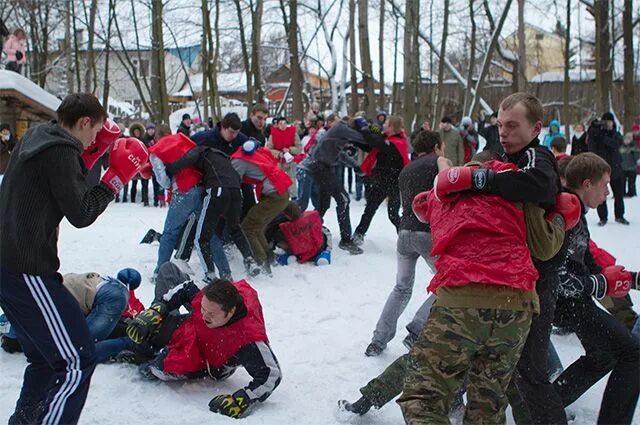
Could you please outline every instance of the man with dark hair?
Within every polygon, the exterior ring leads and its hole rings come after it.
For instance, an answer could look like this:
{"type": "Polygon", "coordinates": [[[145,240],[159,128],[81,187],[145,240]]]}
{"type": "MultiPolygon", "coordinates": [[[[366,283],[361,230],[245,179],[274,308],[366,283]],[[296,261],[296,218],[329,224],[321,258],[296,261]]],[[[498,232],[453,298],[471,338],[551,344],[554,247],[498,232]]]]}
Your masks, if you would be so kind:
{"type": "MultiPolygon", "coordinates": [[[[373,334],[372,340],[364,354],[368,356],[379,356],[387,345],[395,336],[398,319],[406,307],[411,297],[415,278],[415,269],[418,258],[422,257],[434,273],[434,258],[429,255],[432,247],[429,225],[418,220],[410,207],[414,197],[419,193],[433,189],[434,180],[438,172],[438,162],[446,161],[444,157],[445,146],[437,132],[422,130],[413,142],[414,153],[418,156],[400,172],[398,182],[403,212],[398,225],[397,254],[397,267],[396,284],[386,302],[373,334]]],[[[409,329],[417,336],[421,329],[409,329]]]]}
{"type": "Polygon", "coordinates": [[[143,144],[133,139],[114,140],[120,135],[112,121],[106,121],[107,114],[96,97],[89,94],[71,94],[64,99],[57,110],[57,122],[31,127],[15,149],[0,190],[0,306],[12,324],[29,363],[25,371],[22,392],[9,423],[77,423],[86,398],[95,364],[95,347],[82,312],[76,300],[62,285],[57,252],[57,242],[60,223],[64,217],[75,227],[82,228],[91,225],[113,199],[115,194],[146,164],[148,155],[143,144]],[[88,171],[110,146],[111,150],[109,166],[100,183],[92,187],[86,180],[88,171]]]}
{"type": "Polygon", "coordinates": [[[557,161],[561,160],[569,155],[566,154],[567,142],[565,138],[561,136],[556,136],[551,140],[550,145],[550,149],[557,161]]]}
{"type": "Polygon", "coordinates": [[[134,319],[127,330],[129,337],[136,343],[140,344],[159,332],[167,315],[185,305],[192,313],[172,334],[170,341],[155,359],[141,366],[140,371],[146,378],[167,381],[209,378],[219,382],[232,375],[238,367],[243,366],[252,378],[251,383],[231,394],[219,394],[210,401],[209,407],[211,411],[235,418],[246,416],[250,407],[267,399],[279,384],[281,379],[280,366],[270,347],[261,305],[256,291],[244,280],[232,283],[227,280],[216,279],[200,290],[187,274],[181,273],[173,264],[166,264],[173,269],[173,274],[165,274],[173,280],[166,283],[168,291],[149,308],[134,319]]]}
{"type": "Polygon", "coordinates": [[[479,132],[480,135],[485,138],[486,144],[484,150],[487,150],[495,152],[501,155],[504,154],[504,150],[501,145],[500,142],[499,132],[497,124],[497,112],[493,112],[489,118],[489,124],[482,128],[479,132]]]}
{"type": "Polygon", "coordinates": [[[441,119],[439,132],[441,140],[444,142],[446,148],[445,157],[449,159],[454,165],[464,165],[464,144],[459,131],[453,124],[451,117],[445,116],[441,119]]]}
{"type": "Polygon", "coordinates": [[[249,118],[242,122],[241,132],[248,137],[256,139],[260,142],[261,146],[265,146],[268,135],[266,121],[269,114],[267,107],[263,104],[255,104],[250,111],[249,118]]]}
{"type": "Polygon", "coordinates": [[[191,117],[188,113],[184,113],[186,114],[183,114],[181,122],[177,130],[178,133],[181,133],[188,137],[190,136],[191,130],[191,126],[192,122],[191,117]]]}

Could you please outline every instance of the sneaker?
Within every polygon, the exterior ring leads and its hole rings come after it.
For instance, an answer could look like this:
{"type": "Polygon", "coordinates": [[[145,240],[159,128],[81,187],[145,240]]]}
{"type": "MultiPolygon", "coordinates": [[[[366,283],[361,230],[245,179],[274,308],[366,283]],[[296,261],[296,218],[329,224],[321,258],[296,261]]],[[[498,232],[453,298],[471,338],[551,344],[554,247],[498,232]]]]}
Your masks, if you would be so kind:
{"type": "Polygon", "coordinates": [[[159,242],[162,235],[162,234],[158,232],[153,229],[149,229],[147,233],[145,235],[140,242],[140,244],[150,244],[155,241],[159,242]]]}
{"type": "Polygon", "coordinates": [[[339,248],[348,252],[352,255],[358,255],[363,253],[363,250],[351,241],[341,241],[338,246],[339,248]]]}
{"type": "Polygon", "coordinates": [[[357,246],[361,246],[364,242],[364,235],[359,233],[354,233],[352,237],[352,239],[353,243],[357,246]]]}
{"type": "Polygon", "coordinates": [[[316,266],[329,265],[331,262],[331,251],[327,250],[323,250],[315,259],[315,262],[316,266]]]}
{"type": "Polygon", "coordinates": [[[276,257],[276,263],[282,266],[285,266],[296,263],[297,259],[295,256],[288,253],[284,253],[277,256],[276,257]]]}
{"type": "Polygon", "coordinates": [[[616,218],[615,221],[616,222],[620,224],[627,225],[631,224],[624,218],[616,218]]]}
{"type": "Polygon", "coordinates": [[[386,347],[374,342],[371,342],[367,347],[364,353],[367,357],[374,357],[378,356],[384,351],[386,347]]]}
{"type": "Polygon", "coordinates": [[[244,265],[248,275],[251,277],[254,277],[261,273],[261,268],[258,264],[254,258],[250,257],[244,259],[244,265]]]}
{"type": "Polygon", "coordinates": [[[373,406],[366,398],[362,397],[354,403],[350,403],[346,400],[339,400],[338,403],[339,409],[345,411],[357,414],[362,415],[366,414],[373,406]]]}
{"type": "Polygon", "coordinates": [[[414,334],[413,332],[409,332],[406,337],[402,340],[404,346],[408,349],[411,349],[415,343],[418,338],[418,335],[414,334]]]}
{"type": "Polygon", "coordinates": [[[601,227],[602,227],[606,225],[607,224],[607,220],[601,220],[596,224],[601,227]]]}
{"type": "Polygon", "coordinates": [[[183,273],[190,275],[195,275],[195,273],[186,260],[174,258],[171,262],[176,265],[183,273]]]}

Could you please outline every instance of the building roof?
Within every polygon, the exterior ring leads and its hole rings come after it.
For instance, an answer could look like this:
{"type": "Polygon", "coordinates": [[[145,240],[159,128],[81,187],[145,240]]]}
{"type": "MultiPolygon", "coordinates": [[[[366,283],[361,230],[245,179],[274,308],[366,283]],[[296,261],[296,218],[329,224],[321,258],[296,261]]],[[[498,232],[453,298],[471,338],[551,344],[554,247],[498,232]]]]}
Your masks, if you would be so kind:
{"type": "Polygon", "coordinates": [[[51,116],[57,109],[62,101],[57,97],[43,89],[32,81],[20,74],[10,71],[0,70],[0,97],[4,97],[10,95],[12,91],[21,101],[39,109],[43,112],[48,112],[51,116]]]}
{"type": "MultiPolygon", "coordinates": [[[[217,73],[217,84],[219,93],[245,93],[247,88],[246,83],[246,72],[234,72],[230,73],[217,73]]],[[[198,94],[202,92],[202,87],[203,73],[198,73],[189,75],[191,86],[190,88],[186,81],[181,90],[178,91],[171,94],[171,96],[180,97],[192,97],[193,95],[191,88],[193,88],[193,92],[198,94]]]]}

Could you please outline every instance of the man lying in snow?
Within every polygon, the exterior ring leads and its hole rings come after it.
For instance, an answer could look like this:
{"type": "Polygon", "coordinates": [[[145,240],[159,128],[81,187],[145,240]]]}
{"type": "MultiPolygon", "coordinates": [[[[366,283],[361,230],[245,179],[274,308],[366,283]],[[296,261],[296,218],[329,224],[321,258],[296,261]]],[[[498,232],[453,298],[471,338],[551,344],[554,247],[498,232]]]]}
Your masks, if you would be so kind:
{"type": "Polygon", "coordinates": [[[245,416],[249,408],[257,402],[265,401],[281,381],[281,371],[278,362],[269,345],[261,305],[256,292],[244,279],[233,283],[227,280],[216,279],[200,290],[192,280],[169,262],[166,267],[174,267],[173,282],[166,282],[172,287],[148,309],[143,312],[130,322],[127,332],[132,341],[140,345],[150,337],[159,332],[164,319],[170,312],[178,310],[183,305],[192,311],[192,315],[173,331],[168,345],[152,360],[140,366],[140,371],[146,378],[167,381],[200,379],[208,376],[216,381],[225,379],[232,375],[239,366],[243,366],[253,379],[250,383],[232,394],[219,394],[208,403],[211,411],[235,418],[245,416]]]}

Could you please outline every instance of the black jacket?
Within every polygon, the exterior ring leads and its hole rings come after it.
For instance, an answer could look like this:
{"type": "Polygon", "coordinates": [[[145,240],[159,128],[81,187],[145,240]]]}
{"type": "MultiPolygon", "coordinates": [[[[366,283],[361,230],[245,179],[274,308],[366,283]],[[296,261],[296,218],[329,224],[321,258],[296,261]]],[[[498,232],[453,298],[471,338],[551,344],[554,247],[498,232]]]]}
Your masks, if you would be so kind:
{"type": "Polygon", "coordinates": [[[574,134],[572,137],[571,142],[572,146],[571,147],[571,155],[576,155],[584,152],[588,152],[589,150],[587,143],[587,134],[585,131],[579,138],[574,134]]]}
{"type": "Polygon", "coordinates": [[[177,129],[177,130],[178,133],[182,133],[188,137],[190,137],[190,127],[183,124],[185,123],[181,122],[177,129]]]}
{"type": "Polygon", "coordinates": [[[326,166],[332,166],[337,162],[340,153],[348,144],[354,144],[361,146],[366,144],[365,140],[364,133],[369,133],[368,131],[360,132],[354,129],[342,122],[338,122],[324,134],[322,138],[316,142],[316,146],[312,150],[311,155],[313,160],[326,166]]]}
{"type": "Polygon", "coordinates": [[[241,185],[241,181],[240,177],[233,167],[228,155],[221,151],[216,149],[204,146],[199,146],[190,150],[179,159],[173,163],[166,166],[167,174],[171,177],[184,168],[191,165],[198,167],[203,173],[202,182],[205,188],[235,188],[240,189],[241,185]]]}
{"type": "Polygon", "coordinates": [[[424,191],[432,190],[433,186],[434,180],[438,173],[437,156],[433,153],[419,157],[404,167],[400,174],[399,180],[399,184],[402,206],[402,214],[400,221],[399,230],[421,231],[425,232],[430,231],[429,225],[419,221],[413,212],[411,205],[416,195],[424,191]]]}
{"type": "Polygon", "coordinates": [[[602,130],[594,134],[594,137],[589,136],[588,143],[589,151],[594,153],[603,158],[608,163],[611,168],[611,180],[612,180],[622,177],[622,158],[620,152],[620,148],[623,143],[623,137],[615,128],[612,130],[602,130]]]}
{"type": "Polygon", "coordinates": [[[199,132],[193,135],[192,139],[196,144],[213,148],[221,151],[228,155],[233,154],[244,142],[248,140],[248,137],[241,132],[236,137],[232,142],[227,142],[220,133],[221,127],[219,122],[214,128],[199,132]]]}
{"type": "Polygon", "coordinates": [[[241,128],[241,133],[250,138],[254,138],[260,142],[261,146],[265,146],[266,142],[266,139],[268,135],[266,130],[266,126],[261,130],[257,129],[254,125],[250,118],[246,120],[244,122],[243,120],[241,128]]]}
{"type": "Polygon", "coordinates": [[[385,139],[383,135],[373,134],[364,136],[367,143],[366,145],[361,145],[362,150],[368,152],[375,148],[379,148],[379,151],[373,171],[373,175],[380,174],[385,174],[391,171],[396,173],[396,175],[403,169],[404,165],[403,159],[397,148],[390,142],[385,139]]]}
{"type": "Polygon", "coordinates": [[[13,151],[13,157],[0,188],[0,266],[16,273],[50,276],[56,273],[60,265],[57,253],[59,222],[66,217],[73,226],[80,228],[90,226],[103,211],[115,196],[104,182],[92,187],[86,180],[87,170],[80,155],[83,150],[82,143],[56,124],[42,124],[30,129],[13,151]]]}

